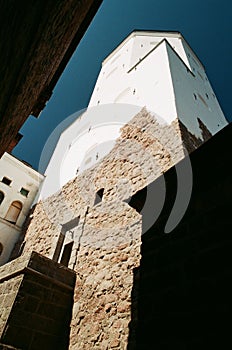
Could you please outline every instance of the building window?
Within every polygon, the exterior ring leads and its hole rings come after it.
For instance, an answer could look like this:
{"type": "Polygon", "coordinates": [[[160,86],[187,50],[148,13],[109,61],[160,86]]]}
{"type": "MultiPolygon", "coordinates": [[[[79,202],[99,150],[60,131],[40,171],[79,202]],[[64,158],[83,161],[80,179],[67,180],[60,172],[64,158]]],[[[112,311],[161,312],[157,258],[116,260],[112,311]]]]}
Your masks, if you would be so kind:
{"type": "Polygon", "coordinates": [[[16,224],[16,222],[19,216],[22,209],[22,203],[18,201],[13,201],[15,202],[12,202],[9,208],[5,217],[5,221],[6,220],[13,224],[16,224]]]}
{"type": "Polygon", "coordinates": [[[3,251],[3,246],[1,242],[0,243],[0,257],[3,251]]]}
{"type": "Polygon", "coordinates": [[[1,182],[9,186],[11,183],[13,181],[6,177],[3,177],[1,181],[3,181],[1,182]]]}
{"type": "Polygon", "coordinates": [[[198,95],[198,96],[202,102],[203,102],[206,107],[208,107],[207,103],[206,102],[203,97],[199,94],[198,95]]]}
{"type": "Polygon", "coordinates": [[[64,248],[63,253],[61,257],[60,263],[65,266],[68,267],[69,261],[71,256],[73,244],[74,243],[72,240],[71,242],[65,245],[64,248]]]}
{"type": "MultiPolygon", "coordinates": [[[[74,229],[78,226],[80,218],[80,216],[79,216],[72,219],[64,224],[61,225],[61,230],[52,259],[55,261],[58,261],[60,254],[62,250],[66,235],[68,232],[71,233],[72,237],[72,241],[74,238],[74,229]]],[[[66,264],[66,260],[68,264],[69,259],[71,254],[72,247],[70,246],[68,247],[64,247],[63,254],[62,259],[61,257],[62,263],[62,264],[66,264]]],[[[69,265],[65,265],[66,266],[68,266],[69,265]]]]}
{"type": "Polygon", "coordinates": [[[104,188],[102,188],[97,191],[94,203],[94,205],[96,205],[102,201],[104,190],[104,188]]]}
{"type": "Polygon", "coordinates": [[[28,197],[29,191],[30,190],[26,190],[26,189],[22,187],[20,191],[20,192],[23,196],[28,197]]]}
{"type": "Polygon", "coordinates": [[[194,93],[193,92],[194,99],[197,100],[197,95],[194,93]]]}
{"type": "Polygon", "coordinates": [[[0,191],[0,204],[3,202],[4,198],[4,193],[0,191]]]}

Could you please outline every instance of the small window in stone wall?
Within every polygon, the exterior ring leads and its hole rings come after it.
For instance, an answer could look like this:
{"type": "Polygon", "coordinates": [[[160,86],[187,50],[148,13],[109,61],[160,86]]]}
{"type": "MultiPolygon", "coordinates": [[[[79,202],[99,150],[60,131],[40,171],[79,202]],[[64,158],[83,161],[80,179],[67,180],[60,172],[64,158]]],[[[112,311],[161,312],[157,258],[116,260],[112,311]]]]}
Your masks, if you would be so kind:
{"type": "Polygon", "coordinates": [[[60,263],[65,266],[68,267],[69,261],[71,256],[72,250],[72,249],[74,242],[72,241],[70,242],[64,246],[63,254],[62,254],[61,258],[60,263]]]}
{"type": "Polygon", "coordinates": [[[103,196],[104,192],[104,188],[102,188],[97,191],[94,203],[94,205],[96,205],[102,201],[103,196]]]}
{"type": "Polygon", "coordinates": [[[3,251],[3,246],[1,242],[0,245],[0,257],[3,251]]]}
{"type": "Polygon", "coordinates": [[[4,177],[3,177],[1,181],[3,183],[9,186],[11,184],[12,180],[8,179],[10,178],[4,177]]]}
{"type": "Polygon", "coordinates": [[[0,204],[3,202],[4,198],[5,197],[3,192],[1,190],[0,193],[0,204]]]}
{"type": "Polygon", "coordinates": [[[28,197],[29,192],[30,191],[22,187],[20,191],[20,192],[23,196],[28,197]]]}

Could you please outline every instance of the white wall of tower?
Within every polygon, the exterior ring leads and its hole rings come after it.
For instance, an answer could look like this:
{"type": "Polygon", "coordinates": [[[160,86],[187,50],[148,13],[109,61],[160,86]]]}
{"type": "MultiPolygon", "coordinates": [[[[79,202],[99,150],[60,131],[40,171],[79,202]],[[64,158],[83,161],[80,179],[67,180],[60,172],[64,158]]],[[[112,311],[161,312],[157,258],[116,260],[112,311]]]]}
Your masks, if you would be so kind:
{"type": "Polygon", "coordinates": [[[188,70],[172,49],[172,48],[167,45],[168,57],[174,92],[178,119],[186,126],[188,130],[196,136],[201,138],[201,131],[198,122],[198,118],[200,119],[211,133],[213,135],[223,128],[228,123],[225,118],[202,65],[196,60],[186,46],[186,52],[189,57],[191,67],[191,71],[188,70]]]}
{"type": "Polygon", "coordinates": [[[213,135],[228,124],[220,107],[207,77],[203,66],[195,54],[179,33],[147,32],[134,32],[119,45],[104,61],[100,72],[86,112],[65,130],[62,133],[54,153],[46,170],[46,179],[39,199],[43,199],[57,191],[66,183],[85,170],[95,165],[111,150],[120,134],[120,128],[132,118],[144,106],[158,118],[159,122],[169,124],[173,121],[179,119],[187,127],[188,131],[202,139],[202,135],[198,121],[198,117],[213,135]],[[58,174],[55,182],[53,174],[58,174]]]}

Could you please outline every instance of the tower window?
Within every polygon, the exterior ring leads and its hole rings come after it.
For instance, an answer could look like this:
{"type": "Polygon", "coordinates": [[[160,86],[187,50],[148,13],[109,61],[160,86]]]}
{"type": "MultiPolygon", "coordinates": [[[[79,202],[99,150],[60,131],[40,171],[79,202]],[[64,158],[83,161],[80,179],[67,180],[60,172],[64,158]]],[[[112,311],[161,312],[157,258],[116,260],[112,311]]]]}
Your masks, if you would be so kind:
{"type": "Polygon", "coordinates": [[[195,100],[197,100],[197,95],[194,93],[193,95],[195,100]]]}
{"type": "Polygon", "coordinates": [[[3,183],[9,186],[11,184],[12,180],[8,179],[10,178],[4,177],[2,179],[2,183],[3,183]]]}
{"type": "Polygon", "coordinates": [[[3,202],[4,198],[4,194],[1,190],[0,192],[0,204],[3,202]]]}
{"type": "Polygon", "coordinates": [[[203,97],[199,94],[198,95],[198,96],[202,102],[203,102],[206,107],[208,107],[207,103],[206,102],[203,97]]]}
{"type": "Polygon", "coordinates": [[[28,197],[29,191],[30,190],[26,190],[26,189],[22,187],[20,191],[20,192],[23,196],[28,197]]]}
{"type": "Polygon", "coordinates": [[[94,203],[94,205],[96,205],[102,201],[104,190],[104,188],[102,188],[97,191],[94,203]]]}

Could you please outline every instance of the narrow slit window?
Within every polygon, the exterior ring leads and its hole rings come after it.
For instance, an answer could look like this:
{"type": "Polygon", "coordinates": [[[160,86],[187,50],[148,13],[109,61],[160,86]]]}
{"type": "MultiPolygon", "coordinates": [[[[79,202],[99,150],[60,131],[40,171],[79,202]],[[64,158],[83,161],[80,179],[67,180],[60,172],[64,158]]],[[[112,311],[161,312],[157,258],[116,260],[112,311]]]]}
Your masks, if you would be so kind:
{"type": "Polygon", "coordinates": [[[68,266],[70,259],[72,251],[73,243],[74,243],[72,240],[71,242],[65,245],[64,248],[63,253],[61,258],[60,263],[65,266],[68,267],[68,266]]]}
{"type": "Polygon", "coordinates": [[[96,205],[102,201],[103,196],[104,192],[104,188],[102,188],[98,190],[96,194],[94,205],[96,205]]]}

